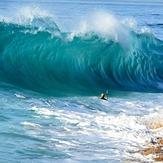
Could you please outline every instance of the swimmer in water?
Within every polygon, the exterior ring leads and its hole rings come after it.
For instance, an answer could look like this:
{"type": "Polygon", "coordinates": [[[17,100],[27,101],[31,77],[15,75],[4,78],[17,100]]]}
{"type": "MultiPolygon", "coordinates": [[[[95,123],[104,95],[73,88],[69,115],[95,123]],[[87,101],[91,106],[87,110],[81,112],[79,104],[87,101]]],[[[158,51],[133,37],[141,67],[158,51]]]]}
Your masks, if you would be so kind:
{"type": "Polygon", "coordinates": [[[102,93],[101,92],[100,99],[104,100],[108,100],[105,98],[105,94],[103,93],[102,93]]]}

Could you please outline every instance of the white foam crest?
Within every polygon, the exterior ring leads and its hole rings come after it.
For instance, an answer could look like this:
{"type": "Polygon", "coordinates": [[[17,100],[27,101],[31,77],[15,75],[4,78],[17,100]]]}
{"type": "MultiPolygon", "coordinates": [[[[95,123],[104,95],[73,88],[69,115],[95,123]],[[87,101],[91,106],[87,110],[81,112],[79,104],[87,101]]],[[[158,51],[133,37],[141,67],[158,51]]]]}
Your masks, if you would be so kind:
{"type": "Polygon", "coordinates": [[[82,27],[81,31],[84,32],[94,31],[98,33],[106,34],[108,33],[113,36],[113,34],[116,32],[114,31],[118,22],[117,21],[114,17],[115,16],[105,13],[96,13],[94,14],[90,17],[88,21],[85,21],[81,22],[81,29],[82,27]]]}
{"type": "Polygon", "coordinates": [[[38,114],[44,116],[45,118],[49,118],[49,116],[55,116],[55,113],[53,111],[46,108],[39,108],[35,106],[31,108],[28,110],[33,110],[38,114]]]}
{"type": "Polygon", "coordinates": [[[144,27],[141,29],[141,33],[152,33],[151,29],[147,27],[144,27]]]}
{"type": "MultiPolygon", "coordinates": [[[[136,28],[136,21],[130,19],[122,20],[118,20],[114,15],[104,11],[100,11],[100,12],[93,13],[93,14],[84,19],[85,20],[80,21],[80,25],[74,33],[80,35],[84,35],[90,32],[93,32],[101,36],[106,38],[108,36],[112,39],[118,42],[127,44],[129,41],[129,33],[131,29],[132,28],[136,28]]],[[[72,35],[71,36],[72,38],[72,35]]]]}
{"type": "Polygon", "coordinates": [[[11,18],[5,16],[1,17],[3,16],[0,16],[0,22],[4,22],[8,23],[12,22],[11,19],[11,18]]]}
{"type": "Polygon", "coordinates": [[[137,29],[137,21],[135,19],[131,18],[125,18],[121,21],[122,23],[123,24],[127,26],[133,30],[136,31],[137,29]]]}

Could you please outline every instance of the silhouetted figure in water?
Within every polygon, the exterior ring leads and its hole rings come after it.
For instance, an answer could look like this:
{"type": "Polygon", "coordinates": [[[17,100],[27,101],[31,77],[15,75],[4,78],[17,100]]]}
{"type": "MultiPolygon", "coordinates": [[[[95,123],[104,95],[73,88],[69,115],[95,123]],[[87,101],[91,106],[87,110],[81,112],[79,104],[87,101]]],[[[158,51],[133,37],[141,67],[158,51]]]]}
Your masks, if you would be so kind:
{"type": "Polygon", "coordinates": [[[104,100],[108,100],[105,98],[105,94],[103,93],[102,93],[101,92],[100,99],[104,100]]]}

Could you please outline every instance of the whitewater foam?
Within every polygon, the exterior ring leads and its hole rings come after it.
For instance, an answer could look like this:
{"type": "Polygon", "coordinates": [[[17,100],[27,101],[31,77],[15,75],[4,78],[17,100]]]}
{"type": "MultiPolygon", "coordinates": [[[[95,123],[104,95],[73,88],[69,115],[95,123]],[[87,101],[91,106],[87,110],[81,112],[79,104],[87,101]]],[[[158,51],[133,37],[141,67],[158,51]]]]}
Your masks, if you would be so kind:
{"type": "Polygon", "coordinates": [[[94,33],[100,36],[101,37],[105,38],[106,42],[108,39],[112,39],[116,41],[117,42],[119,42],[124,45],[125,43],[126,47],[128,43],[129,45],[129,33],[132,27],[136,27],[134,25],[134,21],[129,20],[130,23],[124,23],[124,21],[121,21],[112,14],[109,13],[105,11],[97,11],[99,12],[95,12],[87,16],[87,17],[80,21],[79,19],[79,23],[80,22],[77,28],[73,33],[75,33],[74,35],[80,36],[81,35],[83,36],[87,34],[88,33],[94,33]]]}
{"type": "Polygon", "coordinates": [[[31,108],[28,110],[33,110],[38,114],[45,117],[45,118],[49,118],[56,115],[55,114],[53,111],[46,108],[39,108],[35,106],[31,108]]]}

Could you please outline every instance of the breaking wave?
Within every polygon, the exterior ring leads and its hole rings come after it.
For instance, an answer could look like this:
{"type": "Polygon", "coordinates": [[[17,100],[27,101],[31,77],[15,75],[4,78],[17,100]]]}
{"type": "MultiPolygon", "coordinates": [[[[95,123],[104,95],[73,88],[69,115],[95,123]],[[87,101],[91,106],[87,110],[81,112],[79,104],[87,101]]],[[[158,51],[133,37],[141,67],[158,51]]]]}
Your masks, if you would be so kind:
{"type": "Polygon", "coordinates": [[[97,18],[88,20],[90,21],[81,22],[80,29],[69,32],[61,31],[55,22],[49,16],[32,17],[28,23],[14,23],[1,20],[0,25],[0,81],[17,85],[31,90],[53,94],[60,92],[70,92],[74,93],[83,92],[91,92],[103,89],[117,90],[155,92],[163,92],[163,41],[158,39],[151,32],[138,32],[125,22],[120,22],[113,16],[105,13],[92,15],[97,18]]]}

